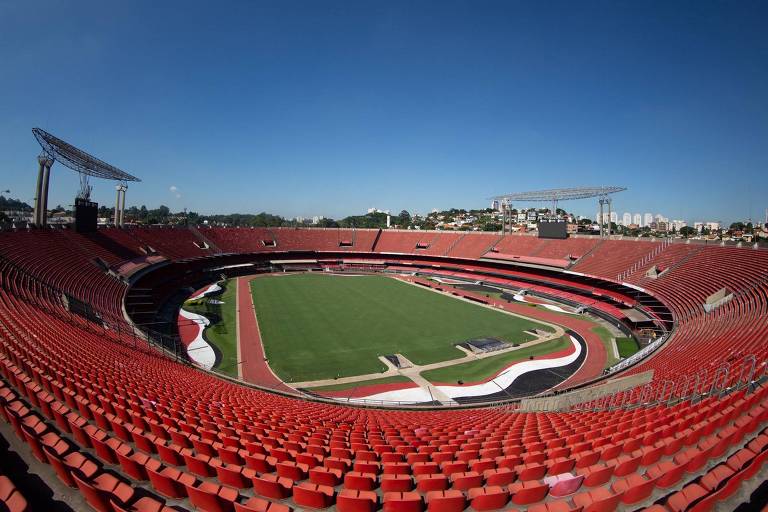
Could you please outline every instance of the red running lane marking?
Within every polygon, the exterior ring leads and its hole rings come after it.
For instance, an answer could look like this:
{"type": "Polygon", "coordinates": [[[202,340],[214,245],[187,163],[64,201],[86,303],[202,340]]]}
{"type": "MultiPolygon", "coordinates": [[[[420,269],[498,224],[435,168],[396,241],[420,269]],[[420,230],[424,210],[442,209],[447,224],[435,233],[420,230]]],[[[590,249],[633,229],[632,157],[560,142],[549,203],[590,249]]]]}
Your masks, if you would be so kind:
{"type": "Polygon", "coordinates": [[[239,326],[239,338],[240,352],[242,364],[242,379],[247,382],[274,389],[296,393],[294,389],[287,386],[272,372],[265,360],[265,356],[251,293],[250,282],[254,276],[238,277],[238,298],[237,302],[239,326]]]}
{"type": "Polygon", "coordinates": [[[363,385],[356,387],[343,390],[331,391],[315,391],[309,390],[319,395],[331,398],[360,398],[389,391],[410,389],[420,387],[415,382],[400,382],[398,383],[387,383],[363,385]]]}

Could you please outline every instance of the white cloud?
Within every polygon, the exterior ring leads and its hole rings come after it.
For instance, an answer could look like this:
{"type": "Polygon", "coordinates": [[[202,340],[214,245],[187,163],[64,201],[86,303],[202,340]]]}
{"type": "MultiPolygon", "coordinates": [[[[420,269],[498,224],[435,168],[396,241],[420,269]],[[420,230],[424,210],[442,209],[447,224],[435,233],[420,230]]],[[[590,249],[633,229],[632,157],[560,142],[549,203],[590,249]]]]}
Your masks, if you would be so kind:
{"type": "Polygon", "coordinates": [[[174,185],[172,185],[171,187],[170,185],[169,191],[173,193],[177,192],[178,188],[174,185]]]}

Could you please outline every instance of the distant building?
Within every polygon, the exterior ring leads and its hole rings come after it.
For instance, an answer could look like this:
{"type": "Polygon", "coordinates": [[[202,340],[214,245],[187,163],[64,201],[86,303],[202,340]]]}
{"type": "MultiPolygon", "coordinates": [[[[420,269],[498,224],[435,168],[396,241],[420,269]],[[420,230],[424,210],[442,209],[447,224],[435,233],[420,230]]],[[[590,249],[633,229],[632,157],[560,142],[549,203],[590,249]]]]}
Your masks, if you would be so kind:
{"type": "MultiPolygon", "coordinates": [[[[610,217],[607,211],[603,211],[603,217],[602,221],[604,225],[608,223],[610,219],[617,218],[616,216],[615,218],[615,212],[611,212],[611,213],[610,217]]],[[[599,224],[601,220],[600,217],[600,212],[598,211],[595,215],[595,222],[599,224]]]]}
{"type": "Polygon", "coordinates": [[[654,217],[652,213],[645,213],[643,219],[643,226],[646,227],[650,227],[650,226],[654,221],[654,217]]]}
{"type": "Polygon", "coordinates": [[[501,211],[501,202],[498,200],[492,200],[490,208],[497,211],[501,211]]]}
{"type": "Polygon", "coordinates": [[[711,231],[719,231],[721,228],[721,223],[718,221],[708,221],[706,224],[707,228],[711,231]]]}
{"type": "Polygon", "coordinates": [[[679,232],[683,227],[687,227],[687,225],[686,221],[682,220],[672,220],[671,223],[672,228],[676,231],[679,232]]]}
{"type": "Polygon", "coordinates": [[[640,213],[635,213],[633,216],[632,223],[638,226],[638,227],[642,227],[643,223],[642,216],[640,213]]]}
{"type": "Polygon", "coordinates": [[[614,223],[618,223],[618,213],[614,211],[613,210],[610,214],[610,222],[614,223]]]}
{"type": "Polygon", "coordinates": [[[628,226],[633,223],[632,222],[632,217],[631,213],[627,212],[625,212],[622,217],[622,225],[624,226],[628,226]]]}
{"type": "Polygon", "coordinates": [[[694,224],[694,228],[696,232],[701,233],[703,232],[705,225],[703,222],[695,222],[694,224]]]}

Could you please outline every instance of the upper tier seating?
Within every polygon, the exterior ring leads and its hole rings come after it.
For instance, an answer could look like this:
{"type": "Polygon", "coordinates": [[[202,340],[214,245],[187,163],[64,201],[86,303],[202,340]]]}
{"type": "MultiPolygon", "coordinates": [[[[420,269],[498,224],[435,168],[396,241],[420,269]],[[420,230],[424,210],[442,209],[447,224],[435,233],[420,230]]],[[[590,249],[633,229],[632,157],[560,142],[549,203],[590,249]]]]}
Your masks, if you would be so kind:
{"type": "Polygon", "coordinates": [[[437,237],[443,234],[441,233],[421,231],[384,230],[381,235],[375,249],[376,252],[385,253],[402,253],[409,254],[421,252],[430,247],[437,237]]]}
{"type": "Polygon", "coordinates": [[[549,239],[541,239],[535,236],[517,234],[513,234],[502,238],[484,257],[488,258],[518,261],[560,267],[566,267],[586,254],[596,246],[599,240],[590,238],[575,238],[563,240],[549,239]]]}
{"type": "MultiPolygon", "coordinates": [[[[432,511],[491,510],[635,510],[643,507],[670,512],[730,499],[762,468],[768,453],[768,388],[760,386],[751,394],[744,390],[700,401],[601,411],[524,413],[498,407],[434,411],[369,409],[295,399],[239,385],[164,357],[145,346],[121,343],[113,332],[94,328],[64,314],[40,281],[65,290],[101,310],[114,312],[126,288],[90,261],[95,257],[117,259],[118,250],[84,244],[73,250],[72,234],[48,230],[0,234],[0,416],[41,463],[50,464],[63,484],[78,490],[95,510],[169,511],[168,504],[201,510],[282,512],[336,506],[338,510],[432,511]],[[549,485],[556,475],[563,485],[549,485]]],[[[719,365],[754,353],[761,364],[768,356],[768,252],[745,249],[708,247],[696,252],[669,253],[665,261],[671,270],[656,280],[644,280],[642,286],[666,302],[679,320],[673,338],[651,358],[630,369],[629,374],[654,368],[654,384],[707,368],[710,381],[719,365]],[[735,297],[709,314],[702,311],[701,300],[725,285],[735,297]]],[[[292,232],[282,240],[303,249],[308,240],[326,236],[317,249],[331,245],[340,238],[332,229],[297,239],[292,232]]],[[[183,235],[159,249],[176,258],[184,257],[187,237],[183,235]]],[[[395,233],[379,240],[395,251],[413,240],[395,233]]],[[[214,235],[233,244],[222,251],[241,245],[235,232],[214,235]]],[[[463,250],[461,242],[481,235],[465,235],[449,251],[463,250]]],[[[601,251],[616,242],[606,241],[590,254],[607,254],[601,251]]],[[[592,257],[586,267],[601,272],[592,257]]]]}
{"type": "Polygon", "coordinates": [[[307,229],[285,228],[207,228],[201,229],[201,233],[212,241],[224,252],[248,253],[253,252],[300,250],[339,251],[360,251],[371,252],[378,230],[364,229],[307,229]]]}
{"type": "Polygon", "coordinates": [[[184,259],[210,255],[213,251],[199,247],[203,244],[193,233],[190,229],[181,228],[131,228],[126,231],[143,244],[149,246],[156,251],[161,253],[172,259],[184,259]]]}
{"type": "Polygon", "coordinates": [[[615,280],[620,273],[628,269],[634,264],[657,249],[662,242],[619,240],[610,240],[601,243],[592,251],[574,265],[571,270],[587,274],[603,277],[615,280]]]}
{"type": "Polygon", "coordinates": [[[479,258],[490,250],[503,238],[499,235],[486,233],[466,233],[449,251],[447,255],[453,257],[475,259],[479,258]]]}
{"type": "Polygon", "coordinates": [[[116,322],[122,322],[122,299],[127,286],[116,278],[108,275],[98,267],[94,260],[99,254],[89,253],[86,245],[72,242],[73,237],[81,236],[73,233],[67,234],[60,230],[44,230],[31,232],[24,231],[0,233],[0,255],[5,261],[0,260],[0,265],[4,272],[24,272],[38,279],[44,284],[65,292],[78,299],[92,306],[106,319],[116,322]]]}

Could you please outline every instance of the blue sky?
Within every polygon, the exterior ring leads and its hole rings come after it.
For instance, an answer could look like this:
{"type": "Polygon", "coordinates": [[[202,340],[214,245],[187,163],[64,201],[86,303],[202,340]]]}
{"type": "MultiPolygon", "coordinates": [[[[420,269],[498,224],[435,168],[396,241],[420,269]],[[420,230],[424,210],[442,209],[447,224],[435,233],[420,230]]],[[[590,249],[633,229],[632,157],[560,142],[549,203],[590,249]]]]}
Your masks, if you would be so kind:
{"type": "MultiPolygon", "coordinates": [[[[165,205],[208,213],[267,211],[287,216],[320,214],[337,217],[364,212],[369,207],[425,212],[434,208],[486,206],[488,197],[502,193],[569,186],[620,185],[630,189],[614,198],[617,211],[650,212],[690,220],[762,217],[768,205],[768,3],[743,1],[467,2],[196,2],[28,1],[0,0],[0,188],[31,203],[39,148],[29,130],[37,125],[144,179],[128,189],[128,204],[165,205]]],[[[71,204],[77,189],[76,174],[56,163],[49,204],[71,204]]],[[[94,200],[106,205],[114,202],[114,183],[95,182],[94,200]]],[[[596,207],[591,200],[571,203],[567,209],[593,217],[596,207]]]]}

